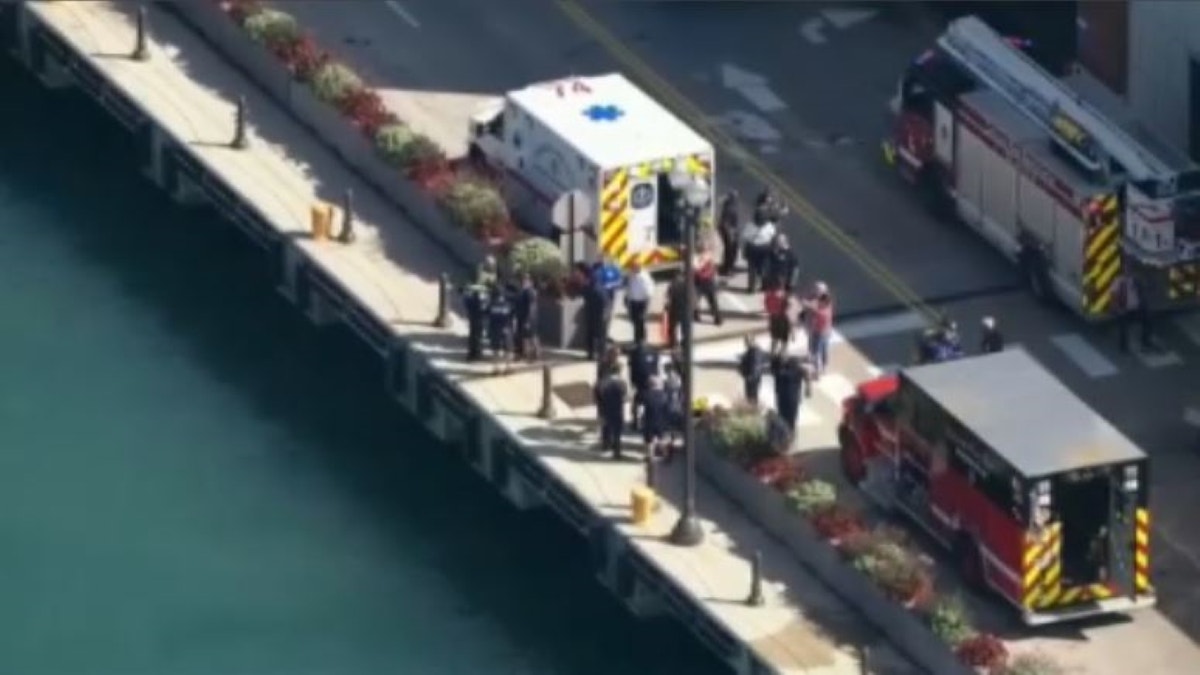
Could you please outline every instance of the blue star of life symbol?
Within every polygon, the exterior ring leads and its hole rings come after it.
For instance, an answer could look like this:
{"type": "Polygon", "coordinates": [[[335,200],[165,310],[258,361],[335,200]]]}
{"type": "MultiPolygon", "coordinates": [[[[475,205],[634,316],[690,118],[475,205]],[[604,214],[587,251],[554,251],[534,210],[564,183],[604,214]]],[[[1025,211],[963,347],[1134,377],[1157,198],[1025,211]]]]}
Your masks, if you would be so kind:
{"type": "Polygon", "coordinates": [[[583,114],[591,120],[599,122],[614,122],[626,113],[615,105],[609,105],[594,105],[584,109],[583,114]]]}

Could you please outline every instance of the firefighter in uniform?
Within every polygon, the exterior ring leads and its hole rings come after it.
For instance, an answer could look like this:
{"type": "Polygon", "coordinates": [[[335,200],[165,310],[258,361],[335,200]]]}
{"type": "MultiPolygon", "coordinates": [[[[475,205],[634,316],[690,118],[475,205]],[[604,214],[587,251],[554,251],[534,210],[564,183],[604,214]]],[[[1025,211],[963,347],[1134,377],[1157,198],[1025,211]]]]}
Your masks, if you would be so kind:
{"type": "Polygon", "coordinates": [[[468,338],[467,361],[476,361],[482,358],[482,352],[487,313],[487,292],[484,286],[477,284],[473,284],[462,290],[462,297],[467,318],[468,328],[468,338]]]}
{"type": "Polygon", "coordinates": [[[622,438],[624,430],[625,405],[627,396],[627,386],[621,378],[619,370],[609,373],[597,381],[595,393],[601,431],[600,435],[601,451],[611,452],[614,459],[622,458],[622,438]]]}
{"type": "Polygon", "coordinates": [[[806,367],[799,357],[794,355],[785,357],[776,355],[773,365],[773,375],[775,390],[777,412],[793,435],[797,424],[801,399],[806,383],[809,379],[806,367]]]}
{"type": "Polygon", "coordinates": [[[626,358],[628,365],[630,383],[634,391],[631,409],[631,421],[634,428],[639,426],[639,414],[644,407],[646,393],[651,380],[659,371],[659,352],[642,340],[638,340],[629,350],[626,358]]]}
{"type": "Polygon", "coordinates": [[[759,394],[763,375],[769,370],[769,356],[759,345],[753,337],[748,336],[744,339],[746,348],[739,360],[739,373],[742,379],[744,387],[744,396],[748,403],[757,406],[759,401],[759,394]]]}

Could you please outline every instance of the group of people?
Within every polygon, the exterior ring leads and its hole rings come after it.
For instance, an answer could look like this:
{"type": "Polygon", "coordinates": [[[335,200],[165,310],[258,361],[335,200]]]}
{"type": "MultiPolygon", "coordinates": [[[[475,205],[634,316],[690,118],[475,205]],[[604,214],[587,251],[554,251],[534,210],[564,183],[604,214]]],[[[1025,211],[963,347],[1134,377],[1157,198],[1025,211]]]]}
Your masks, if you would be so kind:
{"type": "Polygon", "coordinates": [[[615,343],[609,343],[598,362],[594,395],[600,423],[601,451],[610,452],[615,459],[622,458],[623,439],[627,428],[626,411],[630,412],[629,427],[639,432],[651,456],[665,459],[670,458],[682,432],[684,416],[690,413],[683,397],[683,378],[687,375],[678,352],[671,351],[665,360],[660,351],[644,340],[636,340],[624,353],[615,343]],[[622,374],[627,370],[628,382],[622,374]]]}
{"type": "MultiPolygon", "coordinates": [[[[963,346],[957,323],[948,317],[943,317],[939,324],[922,332],[918,339],[916,360],[918,364],[940,363],[964,357],[967,353],[963,346]]],[[[1005,342],[994,317],[986,316],[981,321],[981,330],[979,348],[980,354],[988,354],[1003,351],[1005,342]]]]}
{"type": "Polygon", "coordinates": [[[539,357],[540,347],[537,337],[537,291],[529,274],[524,274],[514,283],[505,283],[499,277],[495,260],[489,257],[481,266],[474,281],[461,290],[468,326],[467,361],[477,361],[483,358],[485,341],[497,371],[507,373],[514,357],[533,361],[539,357]]]}

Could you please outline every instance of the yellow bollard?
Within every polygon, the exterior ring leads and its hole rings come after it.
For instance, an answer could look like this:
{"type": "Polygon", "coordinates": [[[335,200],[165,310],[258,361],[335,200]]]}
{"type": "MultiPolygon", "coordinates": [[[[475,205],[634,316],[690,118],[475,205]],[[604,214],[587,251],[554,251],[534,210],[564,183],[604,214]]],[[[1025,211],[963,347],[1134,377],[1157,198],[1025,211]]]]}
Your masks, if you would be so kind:
{"type": "Polygon", "coordinates": [[[636,525],[642,525],[646,524],[657,507],[657,496],[654,490],[645,486],[636,486],[631,493],[631,506],[632,522],[636,525]]]}
{"type": "Polygon", "coordinates": [[[317,241],[324,241],[329,239],[331,234],[333,214],[331,205],[323,202],[312,206],[310,213],[310,232],[313,239],[317,241]]]}

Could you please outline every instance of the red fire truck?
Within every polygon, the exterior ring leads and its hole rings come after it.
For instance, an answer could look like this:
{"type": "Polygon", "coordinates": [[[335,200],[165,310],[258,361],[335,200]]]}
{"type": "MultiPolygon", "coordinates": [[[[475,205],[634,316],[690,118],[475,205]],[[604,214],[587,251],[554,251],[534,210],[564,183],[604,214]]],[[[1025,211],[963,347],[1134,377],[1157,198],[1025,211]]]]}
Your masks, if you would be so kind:
{"type": "Polygon", "coordinates": [[[911,519],[953,554],[967,583],[994,591],[1018,609],[1027,625],[1037,625],[1152,606],[1156,600],[1149,569],[1148,461],[1145,454],[1019,347],[1004,352],[911,368],[864,383],[844,403],[844,418],[839,431],[842,465],[848,479],[884,509],[911,519]]]}
{"type": "Polygon", "coordinates": [[[884,144],[885,157],[938,214],[961,221],[1020,266],[1030,290],[1041,299],[1057,299],[1091,321],[1111,316],[1113,283],[1124,270],[1139,278],[1151,309],[1177,309],[1200,305],[1200,172],[1187,158],[1164,147],[1143,132],[1116,96],[1083,71],[1059,80],[1024,54],[1020,43],[999,36],[975,16],[954,20],[933,47],[908,66],[891,105],[896,117],[892,135],[884,144]]]}

